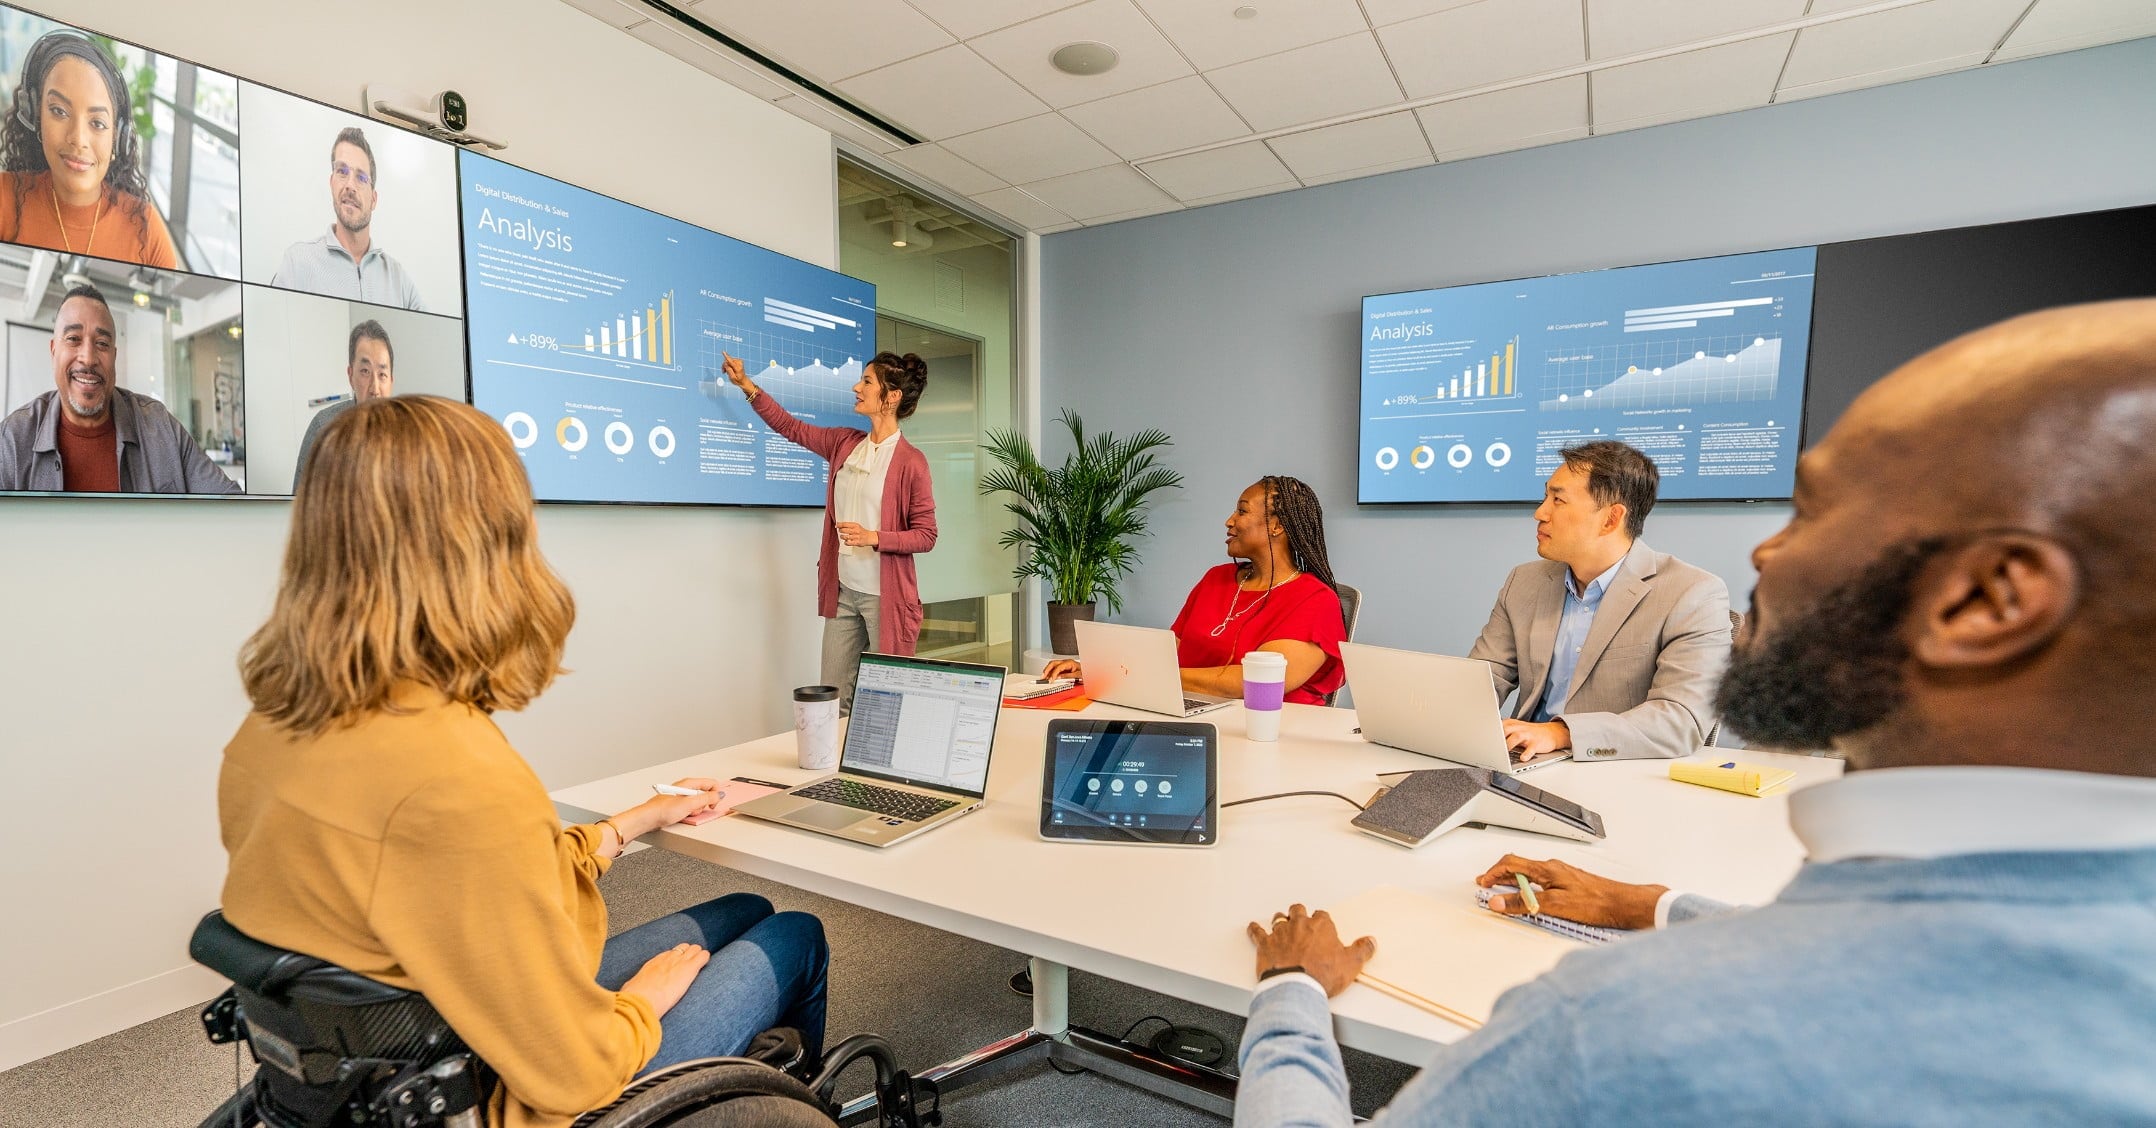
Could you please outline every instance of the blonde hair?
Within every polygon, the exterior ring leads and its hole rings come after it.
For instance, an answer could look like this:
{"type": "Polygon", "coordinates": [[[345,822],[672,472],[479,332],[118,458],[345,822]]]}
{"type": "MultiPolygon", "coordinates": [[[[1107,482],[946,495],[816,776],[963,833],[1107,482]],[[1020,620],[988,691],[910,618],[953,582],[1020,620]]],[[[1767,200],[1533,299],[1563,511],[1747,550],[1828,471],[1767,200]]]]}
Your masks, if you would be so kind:
{"type": "Polygon", "coordinates": [[[523,467],[502,426],[474,408],[438,396],[395,396],[357,403],[323,430],[297,484],[281,580],[270,619],[245,643],[239,660],[244,687],[256,710],[280,728],[308,737],[389,709],[395,683],[413,681],[483,710],[521,709],[561,674],[560,657],[575,615],[573,598],[538,550],[531,490],[523,467]]]}

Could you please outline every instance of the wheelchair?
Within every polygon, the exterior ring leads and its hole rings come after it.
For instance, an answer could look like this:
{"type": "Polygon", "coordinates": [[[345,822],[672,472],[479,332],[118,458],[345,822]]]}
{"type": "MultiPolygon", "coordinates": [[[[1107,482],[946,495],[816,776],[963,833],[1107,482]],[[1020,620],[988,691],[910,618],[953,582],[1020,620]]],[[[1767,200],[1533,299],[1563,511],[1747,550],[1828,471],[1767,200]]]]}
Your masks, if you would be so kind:
{"type": "MultiPolygon", "coordinates": [[[[199,1016],[212,1044],[246,1043],[259,1065],[253,1078],[201,1123],[203,1128],[481,1128],[496,1078],[422,996],[248,937],[213,910],[200,922],[190,942],[190,956],[234,983],[199,1016]]],[[[699,1059],[670,1067],[635,1081],[611,1104],[578,1117],[572,1128],[699,1128],[827,1126],[837,1124],[841,1106],[832,1097],[842,1072],[864,1058],[874,1066],[874,1123],[884,1128],[932,1128],[942,1121],[935,1087],[900,1070],[890,1046],[874,1034],[850,1037],[813,1062],[807,1061],[798,1032],[782,1028],[761,1033],[742,1056],[699,1059]]]]}

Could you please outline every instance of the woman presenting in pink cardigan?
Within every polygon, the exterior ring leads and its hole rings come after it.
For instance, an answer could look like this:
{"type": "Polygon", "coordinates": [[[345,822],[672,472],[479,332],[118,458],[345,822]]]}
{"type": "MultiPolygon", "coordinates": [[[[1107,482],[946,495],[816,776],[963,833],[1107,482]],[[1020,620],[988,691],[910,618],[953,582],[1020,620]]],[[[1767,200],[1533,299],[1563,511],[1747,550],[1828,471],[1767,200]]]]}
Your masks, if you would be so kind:
{"type": "Polygon", "coordinates": [[[747,394],[754,410],[776,433],[827,460],[831,466],[825,525],[817,568],[819,612],[826,620],[821,661],[823,683],[839,687],[841,711],[849,711],[859,659],[864,650],[900,655],[914,654],[923,616],[913,556],[932,550],[938,536],[929,467],[925,456],[899,433],[898,421],[913,415],[927,379],[925,360],[882,351],[868,363],[854,388],[854,413],[869,417],[869,430],[803,423],[753,383],[740,359],[724,355],[726,377],[747,394]]]}

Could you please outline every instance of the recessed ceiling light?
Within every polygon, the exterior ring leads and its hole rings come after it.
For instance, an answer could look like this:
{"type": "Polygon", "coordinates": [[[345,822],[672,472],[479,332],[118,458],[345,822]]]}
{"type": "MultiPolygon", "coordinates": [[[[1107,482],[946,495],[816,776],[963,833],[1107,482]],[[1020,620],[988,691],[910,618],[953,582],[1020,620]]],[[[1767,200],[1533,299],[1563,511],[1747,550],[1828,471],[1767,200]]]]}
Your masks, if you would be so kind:
{"type": "Polygon", "coordinates": [[[1256,18],[1258,11],[1255,7],[1246,5],[1234,9],[1233,14],[1234,18],[1245,20],[1256,18]]]}
{"type": "Polygon", "coordinates": [[[1101,74],[1113,68],[1119,62],[1119,56],[1115,49],[1104,43],[1087,41],[1068,44],[1056,50],[1051,56],[1051,63],[1059,70],[1072,75],[1085,76],[1101,74]]]}

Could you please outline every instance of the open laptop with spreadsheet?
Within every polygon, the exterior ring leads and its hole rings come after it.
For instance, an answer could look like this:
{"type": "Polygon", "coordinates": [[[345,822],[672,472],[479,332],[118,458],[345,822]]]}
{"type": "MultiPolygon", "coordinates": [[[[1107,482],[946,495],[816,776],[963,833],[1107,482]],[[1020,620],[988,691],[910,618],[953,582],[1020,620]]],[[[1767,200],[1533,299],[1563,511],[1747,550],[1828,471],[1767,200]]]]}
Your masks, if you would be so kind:
{"type": "Polygon", "coordinates": [[[1005,676],[1003,667],[867,653],[861,659],[838,773],[786,791],[740,803],[734,812],[880,847],[895,843],[981,807],[1005,676]]]}

